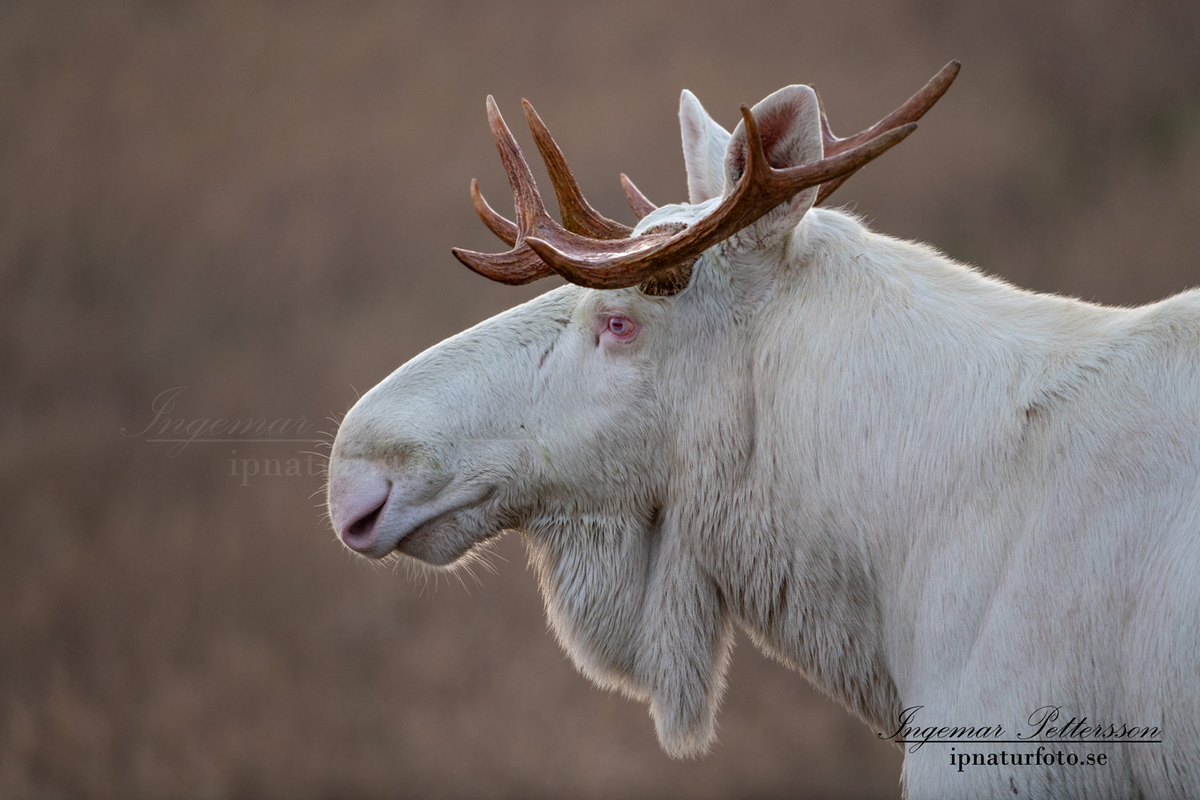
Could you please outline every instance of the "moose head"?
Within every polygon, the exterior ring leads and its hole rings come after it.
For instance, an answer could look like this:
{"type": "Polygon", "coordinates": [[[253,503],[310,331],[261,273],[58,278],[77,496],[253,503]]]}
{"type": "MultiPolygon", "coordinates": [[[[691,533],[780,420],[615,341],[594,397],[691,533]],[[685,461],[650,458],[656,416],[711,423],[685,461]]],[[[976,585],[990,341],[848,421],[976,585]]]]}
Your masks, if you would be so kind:
{"type": "Polygon", "coordinates": [[[561,226],[548,215],[521,150],[489,96],[487,118],[515,197],[515,223],[492,210],[472,181],[472,199],[483,222],[512,249],[496,255],[454,249],[460,262],[489,279],[517,285],[556,274],[570,282],[439,344],[411,360],[357,401],[339,428],[331,457],[328,502],[334,526],[347,548],[375,560],[395,554],[438,566],[452,565],[482,542],[514,529],[528,545],[555,634],[580,669],[597,683],[649,702],[662,745],[673,755],[699,754],[712,740],[734,619],[789,660],[806,665],[823,634],[804,630],[806,615],[837,615],[842,642],[823,669],[832,680],[862,683],[839,692],[856,712],[876,720],[891,716],[896,695],[879,654],[868,565],[831,541],[826,479],[810,474],[839,442],[806,441],[810,418],[833,402],[814,399],[833,364],[825,351],[800,368],[813,331],[825,326],[846,332],[863,314],[835,320],[845,301],[811,312],[840,289],[855,297],[852,272],[876,244],[852,217],[819,209],[851,174],[904,139],[955,78],[959,65],[952,61],[904,105],[869,129],[845,139],[833,135],[816,91],[806,85],[787,86],[742,112],[736,129],[726,132],[686,90],[680,108],[689,202],[656,207],[622,174],[626,193],[641,222],[633,229],[602,216],[585,200],[560,150],[529,103],[523,106],[563,214],[561,226]]]}

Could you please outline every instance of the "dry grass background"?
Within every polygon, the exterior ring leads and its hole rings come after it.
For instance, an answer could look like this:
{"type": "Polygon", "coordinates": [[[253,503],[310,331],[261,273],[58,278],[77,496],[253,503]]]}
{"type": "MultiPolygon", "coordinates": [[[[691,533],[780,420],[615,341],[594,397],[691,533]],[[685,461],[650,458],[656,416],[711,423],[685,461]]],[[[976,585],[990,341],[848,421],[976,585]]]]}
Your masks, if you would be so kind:
{"type": "Polygon", "coordinates": [[[494,286],[456,265],[449,247],[498,248],[471,212],[466,186],[473,175],[498,205],[507,193],[482,112],[489,91],[516,123],[521,95],[536,102],[596,206],[628,220],[615,175],[625,170],[660,203],[685,196],[676,120],[678,90],[688,86],[729,126],[738,108],[789,82],[816,82],[840,132],[863,127],[894,106],[951,57],[965,63],[957,85],[913,138],[838,194],[891,234],[922,239],[1025,286],[1122,304],[1148,301],[1196,284],[1200,188],[1200,5],[1193,3],[778,3],[600,4],[37,2],[0,3],[0,503],[0,797],[549,797],[896,796],[900,757],[869,730],[743,642],[736,651],[720,746],[705,761],[673,763],[660,754],[643,707],[589,687],[552,643],[518,541],[502,540],[497,574],[432,590],[344,555],[316,506],[321,476],[237,478],[230,459],[295,458],[306,444],[194,444],[175,456],[139,436],[158,392],[183,385],[175,417],[305,418],[317,424],[422,348],[547,288],[494,286]]]}

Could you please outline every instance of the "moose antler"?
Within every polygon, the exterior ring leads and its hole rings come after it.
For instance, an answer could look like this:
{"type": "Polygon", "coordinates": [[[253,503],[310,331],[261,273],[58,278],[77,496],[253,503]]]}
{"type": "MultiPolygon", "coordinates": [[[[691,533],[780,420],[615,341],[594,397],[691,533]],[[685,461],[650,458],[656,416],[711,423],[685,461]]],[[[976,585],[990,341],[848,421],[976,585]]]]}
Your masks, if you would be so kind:
{"type": "MultiPolygon", "coordinates": [[[[523,101],[527,118],[548,169],[564,220],[563,226],[551,219],[536,188],[530,168],[490,95],[487,100],[489,124],[512,188],[517,214],[516,224],[502,217],[487,204],[473,180],[471,190],[474,207],[488,228],[513,248],[505,253],[488,254],[454,248],[453,254],[470,269],[499,282],[518,284],[556,273],[575,284],[598,289],[622,288],[642,284],[660,294],[671,294],[685,286],[691,264],[706,250],[743,229],[786,200],[807,189],[819,186],[817,202],[825,200],[846,178],[908,136],[916,127],[916,122],[946,90],[958,72],[958,62],[951,62],[906,103],[868,130],[844,139],[833,135],[822,107],[821,120],[826,156],[820,160],[780,170],[769,165],[755,118],[747,105],[741,107],[746,133],[746,165],[735,188],[714,210],[691,226],[653,229],[635,238],[629,228],[602,216],[586,202],[562,154],[530,103],[523,101]]],[[[655,208],[625,175],[621,176],[626,195],[640,218],[655,208]]]]}
{"type": "MultiPolygon", "coordinates": [[[[886,131],[920,119],[946,92],[959,73],[961,66],[959,61],[950,61],[916,93],[897,109],[869,128],[850,137],[840,138],[833,134],[819,94],[820,113],[825,155],[829,156],[846,151],[886,131]]],[[[821,205],[851,176],[853,172],[823,184],[819,190],[815,205],[821,205]]]]}
{"type": "Polygon", "coordinates": [[[561,152],[531,105],[524,101],[527,118],[550,174],[566,227],[560,226],[548,214],[523,153],[499,112],[493,97],[489,95],[486,104],[490,128],[513,191],[518,222],[508,220],[492,209],[480,192],[476,181],[472,179],[471,194],[474,207],[486,226],[513,248],[505,253],[489,254],[455,248],[451,251],[466,266],[485,277],[507,284],[521,284],[554,274],[552,270],[525,241],[534,234],[572,249],[594,250],[599,243],[608,239],[629,237],[633,229],[601,216],[584,198],[561,152]]]}
{"type": "Polygon", "coordinates": [[[890,131],[838,156],[784,169],[776,169],[768,163],[756,122],[748,105],[741,107],[747,134],[747,159],[745,169],[734,191],[706,216],[674,235],[648,233],[640,237],[604,242],[607,247],[601,252],[572,251],[546,238],[528,237],[526,241],[549,266],[569,281],[593,288],[620,288],[639,284],[679,264],[692,261],[710,247],[728,238],[795,194],[858,169],[899,142],[915,129],[915,122],[890,131]]]}
{"type": "Polygon", "coordinates": [[[638,188],[626,174],[621,173],[620,178],[626,198],[633,210],[640,220],[656,209],[657,205],[650,201],[638,188]]]}
{"type": "MultiPolygon", "coordinates": [[[[833,134],[822,102],[820,113],[825,156],[835,155],[867,141],[875,136],[904,124],[917,121],[943,96],[959,73],[961,66],[959,61],[950,61],[916,93],[897,109],[871,127],[853,136],[842,138],[833,134]]],[[[621,181],[628,201],[640,220],[657,208],[623,173],[621,181]]],[[[828,199],[853,173],[822,184],[814,205],[823,205],[828,199]]],[[[819,104],[821,99],[818,92],[819,104]]]]}

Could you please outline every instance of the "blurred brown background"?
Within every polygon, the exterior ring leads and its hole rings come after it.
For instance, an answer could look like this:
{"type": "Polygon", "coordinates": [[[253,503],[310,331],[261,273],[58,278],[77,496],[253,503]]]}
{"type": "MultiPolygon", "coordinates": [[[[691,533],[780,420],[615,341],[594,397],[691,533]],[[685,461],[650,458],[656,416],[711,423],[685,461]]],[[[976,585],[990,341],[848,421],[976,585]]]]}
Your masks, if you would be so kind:
{"type": "Polygon", "coordinates": [[[427,346],[549,287],[505,288],[472,275],[449,256],[451,245],[500,250],[471,210],[466,187],[475,175],[497,207],[510,208],[502,172],[486,128],[483,98],[493,92],[516,129],[521,95],[535,101],[597,207],[630,221],[615,178],[625,170],[659,203],[686,197],[676,118],[679,91],[687,86],[729,127],[739,107],[793,81],[818,84],[839,133],[861,129],[895,106],[952,57],[964,62],[962,77],[913,138],[838,193],[885,232],[927,241],[1024,286],[1114,303],[1142,303],[1199,283],[1200,141],[1200,3],[839,3],[535,4],[64,3],[0,3],[0,502],[0,797],[556,797],[897,796],[900,756],[863,725],[740,641],[717,749],[706,760],[674,763],[660,754],[644,707],[595,689],[573,671],[550,637],[518,540],[501,541],[496,574],[429,585],[346,556],[321,516],[318,472],[305,460],[295,476],[246,475],[317,449],[307,442],[165,444],[145,441],[156,395],[181,386],[171,418],[307,419],[310,438],[388,372],[427,346]]]}

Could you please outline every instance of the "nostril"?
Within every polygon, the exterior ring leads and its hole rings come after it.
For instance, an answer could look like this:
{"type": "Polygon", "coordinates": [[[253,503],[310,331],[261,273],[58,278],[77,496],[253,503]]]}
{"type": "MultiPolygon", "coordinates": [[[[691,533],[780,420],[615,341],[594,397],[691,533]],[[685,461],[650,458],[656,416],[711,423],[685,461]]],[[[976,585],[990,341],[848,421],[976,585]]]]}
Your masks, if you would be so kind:
{"type": "Polygon", "coordinates": [[[360,461],[350,461],[331,464],[328,504],[331,520],[342,541],[351,548],[360,552],[366,552],[375,545],[391,493],[392,485],[386,474],[370,462],[360,461]]]}
{"type": "Polygon", "coordinates": [[[374,539],[374,532],[375,526],[386,504],[387,497],[374,509],[348,526],[343,537],[344,541],[352,546],[356,544],[367,545],[374,539]]]}

